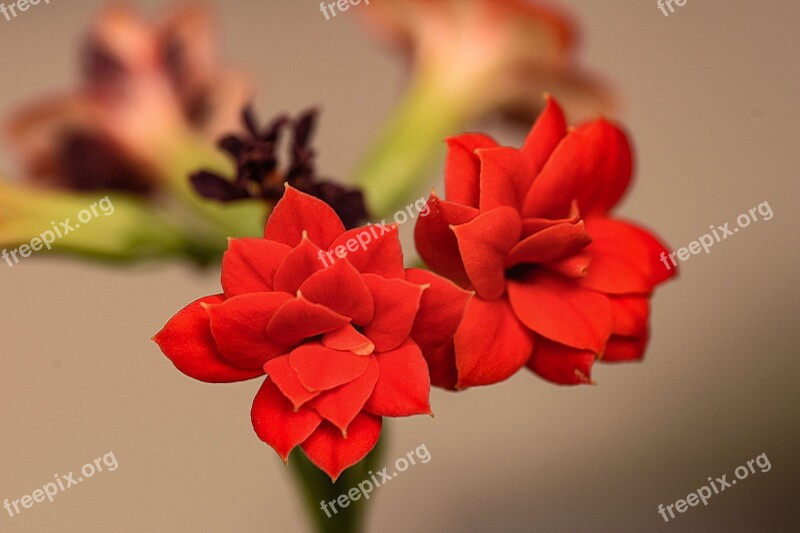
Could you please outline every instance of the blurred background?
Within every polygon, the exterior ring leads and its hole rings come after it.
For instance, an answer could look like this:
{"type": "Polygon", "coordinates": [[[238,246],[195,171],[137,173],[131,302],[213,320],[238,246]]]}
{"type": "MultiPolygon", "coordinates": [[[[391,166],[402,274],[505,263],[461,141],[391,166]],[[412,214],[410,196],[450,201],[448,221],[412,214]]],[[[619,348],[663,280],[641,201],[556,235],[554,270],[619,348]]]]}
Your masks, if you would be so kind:
{"type": "MultiPolygon", "coordinates": [[[[547,383],[525,370],[501,385],[454,394],[434,389],[431,400],[436,416],[386,421],[390,442],[385,464],[424,443],[433,459],[410,469],[373,493],[369,531],[799,531],[800,429],[798,235],[800,136],[799,4],[788,0],[764,2],[691,1],[666,18],[651,0],[565,0],[582,29],[582,63],[612,81],[624,105],[616,115],[632,135],[638,161],[635,182],[619,211],[657,231],[674,250],[767,200],[775,217],[755,224],[683,264],[680,279],[661,288],[653,300],[652,341],[644,363],[594,367],[595,387],[562,388],[547,383]],[[674,501],[764,452],[772,465],[666,524],[656,510],[674,501]]],[[[30,259],[12,269],[0,267],[2,352],[0,359],[0,499],[17,498],[111,450],[120,465],[12,518],[0,511],[1,531],[240,532],[308,530],[288,469],[252,432],[248,411],[260,380],[234,385],[204,385],[179,374],[149,339],[179,307],[218,288],[218,273],[180,265],[115,268],[60,258],[30,259]]],[[[216,2],[225,59],[252,72],[258,91],[255,105],[264,117],[320,104],[322,115],[316,144],[322,174],[346,177],[400,93],[404,66],[361,32],[353,10],[326,22],[316,0],[216,2]]],[[[9,22],[0,17],[0,116],[31,97],[75,83],[76,45],[99,2],[54,0],[35,6],[9,22]]],[[[493,123],[480,125],[508,144],[519,145],[524,131],[493,123]]],[[[13,161],[3,149],[4,167],[11,170],[13,161]]],[[[141,1],[147,9],[164,3],[141,1]]]]}

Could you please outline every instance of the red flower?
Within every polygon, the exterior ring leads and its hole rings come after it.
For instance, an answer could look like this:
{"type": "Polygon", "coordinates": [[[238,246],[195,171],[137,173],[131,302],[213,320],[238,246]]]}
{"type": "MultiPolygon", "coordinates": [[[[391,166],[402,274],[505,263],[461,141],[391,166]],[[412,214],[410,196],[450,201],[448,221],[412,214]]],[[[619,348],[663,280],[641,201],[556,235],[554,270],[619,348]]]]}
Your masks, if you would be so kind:
{"type": "Polygon", "coordinates": [[[627,188],[632,175],[632,155],[625,133],[602,118],[568,131],[559,104],[548,98],[547,106],[520,150],[498,146],[494,140],[481,134],[467,134],[449,139],[445,181],[447,201],[432,195],[429,201],[431,213],[418,221],[415,232],[419,253],[433,270],[476,292],[451,343],[426,353],[434,385],[450,388],[489,384],[505,380],[525,365],[545,379],[561,384],[591,383],[590,371],[595,359],[608,362],[641,360],[648,337],[649,298],[655,286],[675,275],[658,261],[664,246],[650,233],[633,224],[608,216],[627,188]]]}
{"type": "Polygon", "coordinates": [[[284,461],[298,444],[310,459],[335,480],[343,470],[361,460],[378,441],[383,416],[395,417],[431,413],[429,403],[430,377],[421,349],[431,350],[451,340],[471,293],[428,271],[405,269],[398,234],[394,229],[358,228],[346,231],[333,210],[322,201],[289,187],[267,222],[264,239],[232,239],[222,262],[222,293],[194,301],[172,318],[154,340],[180,371],[199,380],[213,383],[241,381],[268,374],[252,405],[252,422],[258,436],[275,449],[284,461]],[[345,248],[348,254],[326,268],[322,260],[325,251],[345,248]],[[368,233],[372,242],[353,251],[356,235],[364,242],[368,233]]]}

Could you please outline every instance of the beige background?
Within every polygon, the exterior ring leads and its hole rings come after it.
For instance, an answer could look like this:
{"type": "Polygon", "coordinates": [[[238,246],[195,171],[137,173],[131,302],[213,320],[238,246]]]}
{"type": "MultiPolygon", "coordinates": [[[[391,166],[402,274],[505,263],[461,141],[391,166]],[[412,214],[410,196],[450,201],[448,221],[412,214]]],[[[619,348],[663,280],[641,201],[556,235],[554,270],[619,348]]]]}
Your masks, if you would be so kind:
{"type": "MultiPolygon", "coordinates": [[[[655,228],[677,249],[766,199],[776,214],[686,262],[680,279],[659,291],[654,300],[653,338],[645,363],[596,368],[597,387],[557,388],[524,371],[504,384],[454,395],[436,390],[431,397],[437,417],[391,421],[391,460],[424,442],[433,457],[376,491],[370,521],[371,531],[797,531],[800,527],[798,429],[798,233],[797,229],[800,123],[798,51],[800,3],[692,0],[667,19],[650,0],[570,1],[584,26],[585,62],[615,80],[627,103],[622,118],[634,137],[638,159],[637,180],[620,212],[655,228]],[[773,470],[753,476],[665,525],[656,505],[670,503],[765,451],[773,470]]],[[[101,474],[12,519],[0,509],[0,531],[241,532],[307,530],[285,466],[252,432],[248,409],[259,382],[222,386],[202,385],[177,373],[148,338],[185,302],[217,289],[217,273],[153,265],[122,270],[51,258],[0,270],[2,347],[0,361],[0,499],[14,499],[108,451],[116,453],[119,470],[101,474]]],[[[321,167],[328,174],[345,176],[398,93],[403,69],[363,36],[350,13],[325,23],[316,0],[219,2],[226,56],[251,69],[258,78],[260,110],[271,113],[322,103],[321,167]]],[[[73,45],[97,3],[53,0],[0,25],[0,113],[36,94],[75,80],[73,45]]],[[[499,132],[505,141],[518,143],[517,132],[499,132]]]]}

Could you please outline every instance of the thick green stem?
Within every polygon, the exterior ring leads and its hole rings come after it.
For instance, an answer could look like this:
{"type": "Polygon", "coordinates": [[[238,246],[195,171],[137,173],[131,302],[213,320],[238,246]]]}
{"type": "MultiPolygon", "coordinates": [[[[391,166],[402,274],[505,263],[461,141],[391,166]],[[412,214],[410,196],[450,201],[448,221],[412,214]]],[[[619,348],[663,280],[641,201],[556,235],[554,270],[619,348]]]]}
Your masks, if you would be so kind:
{"type": "Polygon", "coordinates": [[[329,505],[341,495],[346,495],[350,489],[357,488],[359,483],[370,478],[369,472],[377,471],[378,464],[382,460],[385,436],[385,426],[383,434],[373,450],[360,462],[342,473],[335,483],[322,471],[307,459],[301,450],[294,450],[289,459],[289,466],[302,493],[306,512],[317,533],[356,533],[362,531],[367,508],[371,499],[360,498],[343,508],[338,504],[329,505]],[[323,509],[322,502],[326,502],[327,511],[323,509]]]}
{"type": "Polygon", "coordinates": [[[471,90],[457,91],[443,84],[434,73],[417,77],[377,141],[357,168],[353,181],[364,189],[372,216],[380,217],[389,215],[420,190],[429,177],[428,171],[436,156],[443,151],[444,139],[459,132],[471,115],[469,101],[471,90]]]}

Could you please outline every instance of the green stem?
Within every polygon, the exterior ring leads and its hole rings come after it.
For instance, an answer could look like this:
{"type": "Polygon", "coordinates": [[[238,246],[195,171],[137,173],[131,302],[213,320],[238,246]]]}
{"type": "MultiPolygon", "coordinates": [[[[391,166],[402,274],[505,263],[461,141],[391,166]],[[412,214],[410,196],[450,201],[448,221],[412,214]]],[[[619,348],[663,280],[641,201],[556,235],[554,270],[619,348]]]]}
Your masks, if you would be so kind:
{"type": "Polygon", "coordinates": [[[353,181],[363,189],[373,215],[379,217],[389,215],[412,195],[418,192],[429,177],[427,171],[437,155],[442,152],[444,139],[459,132],[471,115],[469,101],[471,91],[457,91],[442,84],[434,73],[417,77],[393,115],[385,129],[356,170],[353,181]]]}
{"type": "Polygon", "coordinates": [[[369,471],[375,472],[382,458],[386,428],[384,427],[382,436],[372,451],[360,462],[344,471],[335,483],[299,450],[295,450],[289,457],[289,465],[294,477],[302,492],[304,504],[307,514],[317,533],[356,533],[362,531],[368,503],[372,500],[362,498],[350,502],[348,506],[342,508],[336,503],[334,514],[331,504],[327,506],[330,518],[321,505],[321,501],[330,502],[342,495],[346,495],[350,489],[357,488],[359,483],[370,478],[369,471]]]}

